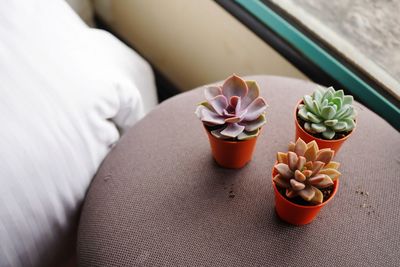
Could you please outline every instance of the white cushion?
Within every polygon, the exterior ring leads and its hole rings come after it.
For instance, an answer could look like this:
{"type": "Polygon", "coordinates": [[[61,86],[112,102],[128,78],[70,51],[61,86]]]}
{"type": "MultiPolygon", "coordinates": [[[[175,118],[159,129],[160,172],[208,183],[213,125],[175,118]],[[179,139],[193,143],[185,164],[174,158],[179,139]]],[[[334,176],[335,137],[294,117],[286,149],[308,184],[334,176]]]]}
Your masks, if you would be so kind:
{"type": "Polygon", "coordinates": [[[86,24],[90,26],[94,26],[95,25],[94,20],[94,15],[93,2],[90,0],[65,0],[71,7],[81,18],[86,24]]]}
{"type": "Polygon", "coordinates": [[[55,259],[60,257],[60,252],[73,237],[76,226],[78,211],[92,178],[103,159],[120,137],[120,132],[129,128],[156,104],[156,94],[152,70],[143,59],[108,33],[88,28],[63,0],[15,0],[0,2],[0,266],[43,266],[56,263],[55,259]]]}

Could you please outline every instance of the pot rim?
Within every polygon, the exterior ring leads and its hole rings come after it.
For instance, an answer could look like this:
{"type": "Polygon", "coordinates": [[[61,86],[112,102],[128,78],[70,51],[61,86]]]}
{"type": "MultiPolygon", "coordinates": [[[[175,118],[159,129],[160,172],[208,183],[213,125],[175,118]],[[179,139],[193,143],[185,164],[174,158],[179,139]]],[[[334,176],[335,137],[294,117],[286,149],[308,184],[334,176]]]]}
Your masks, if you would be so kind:
{"type": "Polygon", "coordinates": [[[258,133],[257,136],[251,138],[246,140],[242,140],[232,141],[228,140],[220,139],[211,134],[211,132],[207,129],[205,124],[203,122],[203,126],[209,136],[210,136],[214,139],[221,141],[219,142],[227,143],[231,143],[231,144],[247,142],[254,140],[252,139],[257,139],[260,135],[263,128],[263,127],[260,128],[258,133]]]}
{"type": "Polygon", "coordinates": [[[321,141],[329,143],[333,143],[347,140],[353,133],[357,127],[357,125],[356,123],[356,127],[351,131],[344,137],[339,139],[329,140],[331,139],[323,139],[316,137],[313,135],[309,133],[300,125],[298,120],[297,118],[297,114],[298,106],[303,103],[303,102],[302,98],[297,104],[295,107],[294,113],[294,117],[296,125],[302,132],[310,138],[316,139],[321,141]]]}
{"type": "Polygon", "coordinates": [[[294,206],[297,207],[305,209],[312,209],[322,207],[324,206],[333,199],[336,194],[338,190],[339,184],[339,179],[341,178],[337,178],[334,182],[334,187],[333,191],[328,199],[324,202],[320,204],[316,205],[306,206],[297,204],[290,201],[283,196],[278,190],[273,180],[274,176],[274,173],[278,173],[277,172],[275,169],[276,162],[273,167],[272,170],[271,177],[272,175],[272,182],[275,194],[279,195],[279,196],[283,202],[289,203],[294,206]]]}

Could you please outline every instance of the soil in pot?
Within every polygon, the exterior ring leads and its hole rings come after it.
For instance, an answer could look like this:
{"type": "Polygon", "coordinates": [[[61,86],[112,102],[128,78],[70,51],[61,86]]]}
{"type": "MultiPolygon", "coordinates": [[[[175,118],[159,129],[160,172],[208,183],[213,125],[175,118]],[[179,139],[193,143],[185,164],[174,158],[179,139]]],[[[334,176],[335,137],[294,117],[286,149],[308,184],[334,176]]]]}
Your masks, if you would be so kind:
{"type": "MultiPolygon", "coordinates": [[[[286,195],[286,189],[278,187],[277,188],[278,192],[286,199],[289,201],[298,205],[307,206],[315,206],[311,204],[309,204],[311,203],[304,200],[304,199],[298,196],[293,198],[288,198],[286,195]]],[[[334,189],[334,187],[333,185],[326,188],[320,190],[323,194],[323,203],[330,198],[334,189]]]]}

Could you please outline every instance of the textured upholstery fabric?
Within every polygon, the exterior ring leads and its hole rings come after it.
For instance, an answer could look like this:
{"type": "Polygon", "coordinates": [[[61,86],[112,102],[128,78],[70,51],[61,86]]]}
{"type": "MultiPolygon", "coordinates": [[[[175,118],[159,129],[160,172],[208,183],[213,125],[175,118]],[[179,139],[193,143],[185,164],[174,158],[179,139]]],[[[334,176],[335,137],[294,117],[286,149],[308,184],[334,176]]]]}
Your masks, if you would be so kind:
{"type": "Polygon", "coordinates": [[[200,123],[193,114],[195,107],[203,98],[201,89],[182,94],[164,102],[127,133],[106,159],[92,183],[82,211],[78,237],[78,258],[80,266],[400,266],[400,253],[398,248],[400,240],[399,224],[400,212],[399,184],[400,162],[400,134],[386,122],[360,104],[356,104],[359,113],[357,130],[345,144],[335,159],[341,163],[341,185],[335,199],[324,208],[314,222],[301,228],[282,223],[276,216],[274,210],[274,194],[271,184],[271,172],[277,151],[286,151],[288,141],[293,140],[295,131],[293,117],[294,106],[303,94],[312,92],[315,87],[312,83],[280,77],[255,76],[270,106],[267,113],[268,122],[259,138],[253,160],[241,170],[230,170],[219,168],[212,159],[207,137],[200,123]]]}

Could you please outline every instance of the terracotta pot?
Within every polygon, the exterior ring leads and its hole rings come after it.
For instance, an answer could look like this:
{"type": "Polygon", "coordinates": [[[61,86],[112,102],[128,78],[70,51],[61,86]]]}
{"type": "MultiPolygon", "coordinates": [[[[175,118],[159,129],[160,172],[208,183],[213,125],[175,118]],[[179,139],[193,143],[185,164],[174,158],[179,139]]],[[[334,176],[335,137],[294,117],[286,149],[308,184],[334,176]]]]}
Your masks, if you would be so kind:
{"type": "Polygon", "coordinates": [[[300,100],[296,106],[295,110],[294,111],[294,116],[296,131],[296,136],[295,141],[299,138],[303,140],[307,143],[308,143],[313,140],[317,142],[319,149],[328,148],[330,148],[335,151],[335,155],[336,155],[344,142],[351,136],[355,129],[354,129],[348,134],[344,137],[340,139],[332,140],[327,140],[318,138],[305,131],[301,125],[299,123],[297,119],[297,114],[298,106],[304,101],[300,100]]]}
{"type": "Polygon", "coordinates": [[[220,139],[215,137],[205,128],[208,135],[213,157],[219,165],[225,168],[239,169],[245,166],[252,158],[252,156],[258,136],[257,137],[242,141],[228,141],[220,139]]]}
{"type": "MultiPolygon", "coordinates": [[[[274,182],[272,181],[273,186],[275,194],[275,206],[276,212],[280,219],[288,223],[295,225],[303,225],[308,224],[312,222],[319,212],[327,203],[333,199],[338,189],[339,185],[339,179],[334,181],[334,188],[332,193],[330,197],[324,202],[318,205],[310,206],[305,206],[293,203],[284,197],[278,190],[274,182]]],[[[273,169],[272,174],[272,179],[277,173],[275,169],[273,169]]]]}

